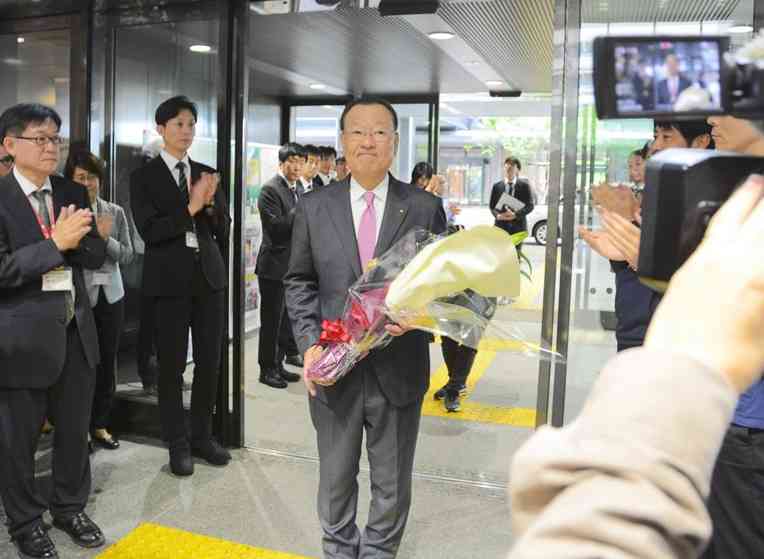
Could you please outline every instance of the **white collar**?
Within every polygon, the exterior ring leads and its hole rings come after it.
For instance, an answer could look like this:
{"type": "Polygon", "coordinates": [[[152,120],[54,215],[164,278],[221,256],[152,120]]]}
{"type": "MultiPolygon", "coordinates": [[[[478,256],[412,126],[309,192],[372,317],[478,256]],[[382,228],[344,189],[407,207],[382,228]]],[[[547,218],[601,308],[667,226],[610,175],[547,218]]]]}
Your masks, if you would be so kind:
{"type": "Polygon", "coordinates": [[[517,176],[515,176],[515,178],[510,181],[505,178],[505,183],[509,185],[515,185],[517,181],[517,176]]]}
{"type": "MultiPolygon", "coordinates": [[[[375,194],[375,198],[380,200],[383,204],[385,202],[389,187],[389,175],[386,174],[384,178],[372,191],[375,194]]],[[[355,178],[351,177],[350,186],[350,195],[352,200],[362,199],[367,191],[357,182],[355,178]]]]}
{"type": "MultiPolygon", "coordinates": [[[[18,170],[18,167],[14,165],[13,170],[14,176],[25,194],[28,198],[32,193],[37,191],[38,187],[18,170]]],[[[41,190],[52,193],[52,186],[50,181],[50,177],[46,177],[45,182],[41,188],[41,190]]]]}
{"type": "Polygon", "coordinates": [[[183,158],[179,160],[165,150],[163,149],[160,153],[162,158],[170,170],[174,172],[178,163],[178,162],[182,161],[186,166],[186,170],[190,173],[190,160],[187,152],[183,158]]]}
{"type": "Polygon", "coordinates": [[[319,172],[318,174],[326,186],[332,179],[330,175],[319,172]]]}
{"type": "Polygon", "coordinates": [[[287,179],[285,175],[279,170],[278,172],[278,176],[281,177],[290,189],[295,189],[296,185],[295,183],[290,183],[287,179]]]}

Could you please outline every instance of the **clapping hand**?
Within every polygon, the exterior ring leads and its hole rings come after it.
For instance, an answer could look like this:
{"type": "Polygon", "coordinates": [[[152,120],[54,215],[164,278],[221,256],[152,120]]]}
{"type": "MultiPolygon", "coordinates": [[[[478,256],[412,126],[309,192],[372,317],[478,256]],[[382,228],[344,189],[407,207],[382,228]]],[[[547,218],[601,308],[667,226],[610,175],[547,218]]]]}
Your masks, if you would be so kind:
{"type": "Polygon", "coordinates": [[[97,229],[99,234],[104,240],[108,238],[111,234],[113,230],[114,222],[114,217],[109,214],[102,214],[97,217],[96,220],[97,229]]]}
{"type": "Polygon", "coordinates": [[[77,248],[81,239],[90,231],[93,218],[92,212],[87,209],[78,209],[73,205],[61,209],[59,217],[56,222],[51,235],[51,238],[60,252],[71,250],[77,248]]]}

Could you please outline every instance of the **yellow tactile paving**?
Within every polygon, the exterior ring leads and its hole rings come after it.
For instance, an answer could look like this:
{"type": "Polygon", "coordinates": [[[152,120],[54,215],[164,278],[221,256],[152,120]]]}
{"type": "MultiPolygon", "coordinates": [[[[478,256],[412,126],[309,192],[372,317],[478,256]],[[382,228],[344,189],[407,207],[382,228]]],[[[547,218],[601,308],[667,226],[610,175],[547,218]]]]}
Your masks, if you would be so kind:
{"type": "MultiPolygon", "coordinates": [[[[426,396],[423,404],[422,415],[426,416],[443,418],[451,420],[499,424],[533,428],[536,420],[536,410],[527,408],[505,407],[487,405],[473,402],[466,398],[462,400],[460,412],[450,413],[446,411],[442,401],[434,401],[433,393],[446,383],[448,379],[447,367],[444,363],[431,377],[430,384],[430,389],[426,396]]],[[[506,349],[521,344],[512,341],[484,340],[481,344],[467,382],[468,396],[495,358],[497,349],[506,349]]]]}
{"type": "Polygon", "coordinates": [[[309,559],[311,558],[239,544],[145,522],[97,557],[97,559],[309,559]]]}

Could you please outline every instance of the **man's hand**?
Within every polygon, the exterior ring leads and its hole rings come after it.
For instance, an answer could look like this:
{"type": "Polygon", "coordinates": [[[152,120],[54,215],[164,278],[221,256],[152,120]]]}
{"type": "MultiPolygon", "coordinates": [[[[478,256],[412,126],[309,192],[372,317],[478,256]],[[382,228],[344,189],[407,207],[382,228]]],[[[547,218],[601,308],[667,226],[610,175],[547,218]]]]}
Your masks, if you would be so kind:
{"type": "Polygon", "coordinates": [[[90,231],[93,217],[92,212],[86,209],[77,210],[75,206],[71,206],[62,208],[58,219],[53,229],[51,238],[60,252],[63,252],[77,248],[81,239],[90,231]]]}
{"type": "Polygon", "coordinates": [[[398,324],[388,324],[384,326],[388,333],[394,337],[399,337],[406,333],[415,329],[415,328],[398,324]]]}
{"type": "Polygon", "coordinates": [[[756,175],[749,178],[720,209],[712,220],[701,245],[671,280],[666,294],[657,310],[648,330],[645,347],[688,356],[720,372],[740,393],[761,377],[764,365],[764,252],[764,177],[756,175]]]}
{"type": "Polygon", "coordinates": [[[449,210],[451,211],[452,215],[456,216],[460,214],[461,212],[461,207],[455,203],[449,203],[449,210]]]}
{"type": "Polygon", "coordinates": [[[107,214],[97,216],[96,221],[97,229],[100,236],[105,240],[110,236],[113,230],[114,222],[114,216],[107,214]]]}
{"type": "Polygon", "coordinates": [[[628,220],[632,220],[635,213],[640,208],[640,204],[630,187],[623,185],[612,186],[605,182],[591,188],[591,194],[594,204],[600,208],[616,214],[628,220]]]}
{"type": "Polygon", "coordinates": [[[211,181],[211,175],[204,173],[197,182],[190,187],[188,211],[193,216],[206,206],[211,196],[214,196],[214,189],[210,194],[210,189],[216,188],[216,183],[213,188],[211,181]]]}
{"type": "Polygon", "coordinates": [[[200,180],[206,180],[207,191],[207,196],[205,201],[205,205],[209,205],[213,204],[215,195],[219,185],[220,178],[217,173],[202,173],[200,180]]]}
{"type": "Polygon", "coordinates": [[[516,218],[516,214],[512,211],[511,210],[507,210],[497,215],[497,219],[500,221],[511,221],[515,219],[516,218]]]}
{"type": "Polygon", "coordinates": [[[641,233],[640,229],[622,216],[601,208],[600,213],[603,220],[604,229],[611,243],[622,253],[630,267],[636,271],[639,258],[639,248],[641,233]]]}
{"type": "Polygon", "coordinates": [[[303,379],[307,390],[311,397],[316,397],[316,392],[315,383],[308,379],[305,373],[321,355],[323,351],[322,346],[314,345],[309,348],[304,355],[304,360],[303,379]]]}
{"type": "Polygon", "coordinates": [[[442,197],[444,191],[445,179],[439,175],[433,175],[424,190],[437,196],[442,197]]]}
{"type": "Polygon", "coordinates": [[[625,261],[626,259],[623,254],[610,239],[608,235],[603,231],[593,231],[581,226],[578,230],[580,235],[589,246],[598,254],[610,260],[617,261],[625,261]]]}

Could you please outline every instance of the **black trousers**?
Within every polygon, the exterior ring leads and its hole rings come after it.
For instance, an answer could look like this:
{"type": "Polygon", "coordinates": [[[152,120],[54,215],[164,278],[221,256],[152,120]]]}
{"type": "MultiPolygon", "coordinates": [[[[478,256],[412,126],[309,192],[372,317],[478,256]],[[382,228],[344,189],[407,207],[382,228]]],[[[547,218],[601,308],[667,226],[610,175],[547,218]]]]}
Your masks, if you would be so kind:
{"type": "Polygon", "coordinates": [[[10,536],[15,537],[29,532],[41,523],[43,512],[48,509],[54,517],[65,519],[84,510],[90,492],[91,474],[88,447],[88,431],[95,380],[95,373],[87,361],[76,325],[73,320],[67,330],[67,350],[64,368],[56,383],[48,389],[12,389],[0,388],[0,493],[7,518],[10,536]],[[49,502],[42,496],[35,479],[35,456],[45,416],[51,417],[56,425],[53,433],[52,490],[49,502]]]}
{"type": "Polygon", "coordinates": [[[708,548],[701,557],[705,559],[752,559],[761,557],[764,546],[764,474],[764,430],[752,429],[732,424],[726,434],[713,471],[708,507],[713,524],[713,535],[708,548]]]}
{"type": "Polygon", "coordinates": [[[294,339],[290,321],[286,311],[283,282],[279,280],[274,280],[263,278],[257,278],[261,295],[261,302],[260,315],[261,321],[259,337],[258,360],[261,371],[268,369],[280,369],[286,353],[292,355],[298,353],[294,339]]]}
{"type": "Polygon", "coordinates": [[[155,298],[148,295],[141,295],[141,301],[140,312],[138,320],[138,343],[137,356],[138,373],[144,386],[150,386],[157,383],[154,373],[149,367],[152,357],[156,355],[157,339],[156,310],[156,303],[155,298]]]}
{"type": "Polygon", "coordinates": [[[212,291],[203,276],[201,269],[198,265],[195,272],[193,296],[157,297],[156,302],[158,333],[159,380],[158,387],[160,418],[163,436],[171,448],[188,445],[188,436],[184,420],[184,411],[182,399],[182,374],[186,367],[190,327],[192,336],[194,369],[191,400],[191,436],[193,440],[205,440],[212,436],[211,420],[216,398],[221,357],[222,338],[225,316],[225,299],[223,290],[212,291]]]}
{"type": "Polygon", "coordinates": [[[91,417],[91,430],[108,428],[116,386],[116,360],[124,319],[124,298],[112,304],[108,302],[102,289],[100,290],[98,302],[93,309],[98,335],[100,354],[100,363],[96,370],[96,382],[91,417]]]}
{"type": "Polygon", "coordinates": [[[441,341],[442,353],[448,370],[449,378],[448,384],[454,388],[458,388],[466,384],[467,379],[478,351],[468,346],[462,345],[450,338],[444,336],[441,341]]]}

